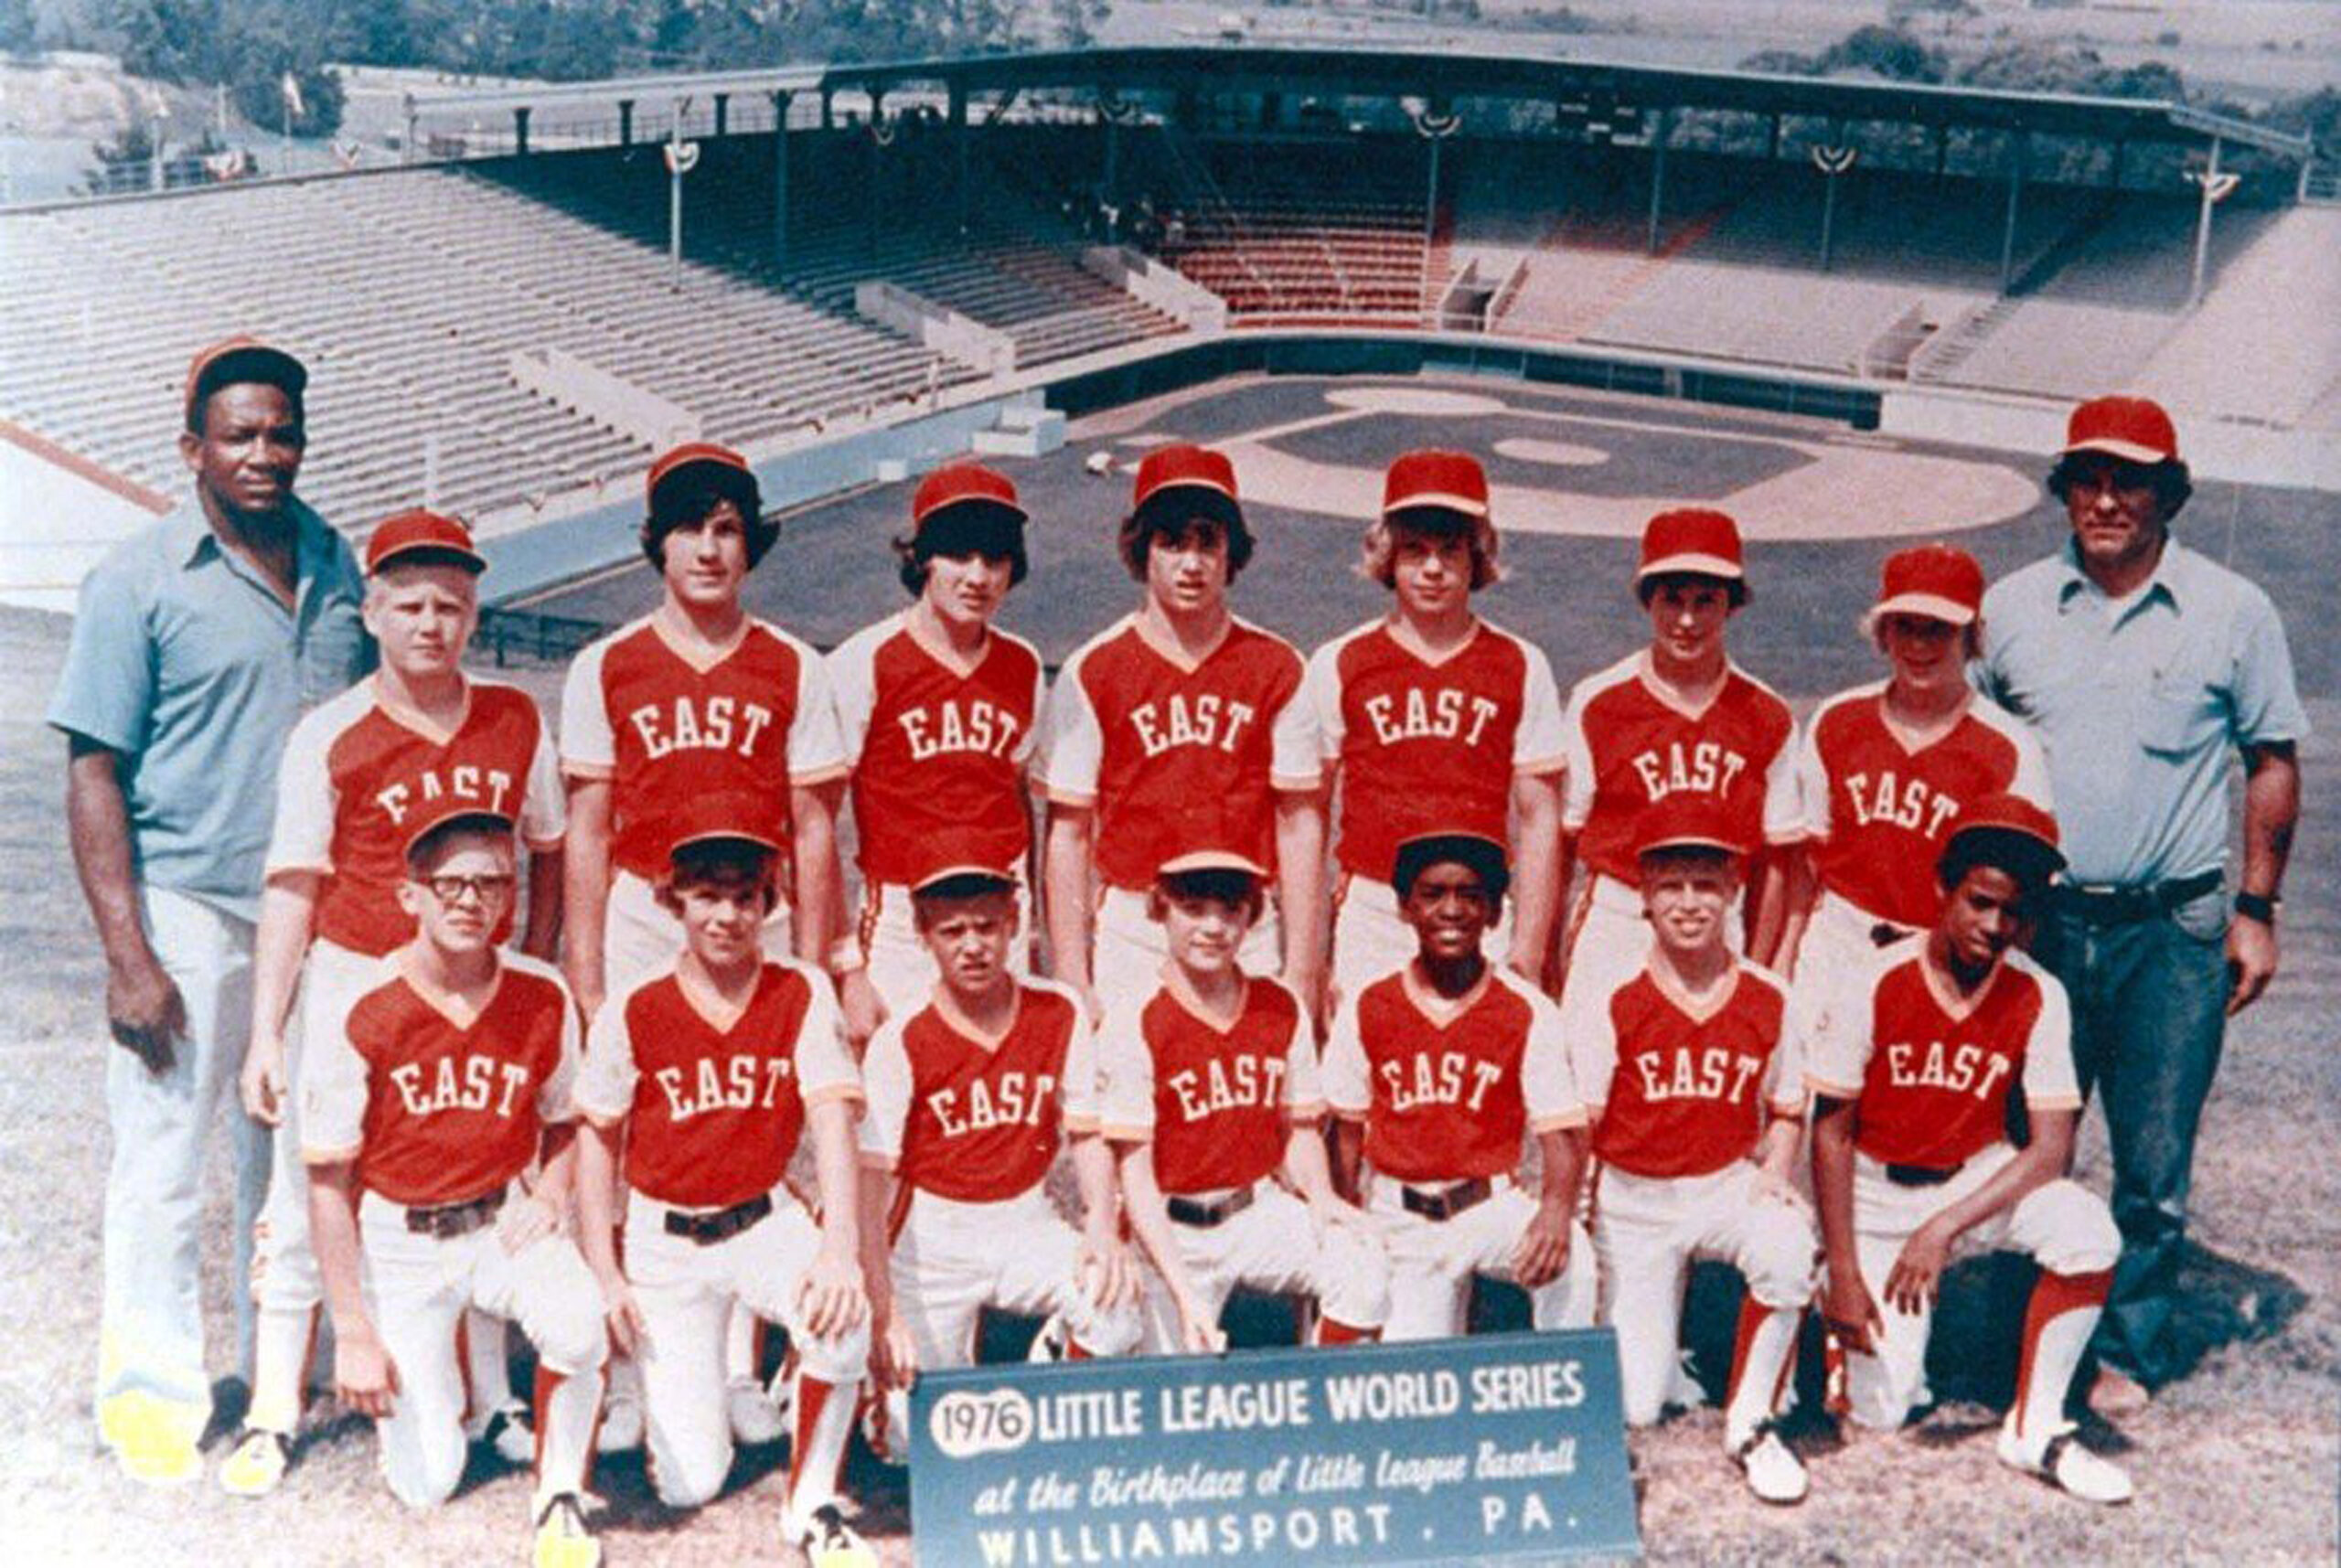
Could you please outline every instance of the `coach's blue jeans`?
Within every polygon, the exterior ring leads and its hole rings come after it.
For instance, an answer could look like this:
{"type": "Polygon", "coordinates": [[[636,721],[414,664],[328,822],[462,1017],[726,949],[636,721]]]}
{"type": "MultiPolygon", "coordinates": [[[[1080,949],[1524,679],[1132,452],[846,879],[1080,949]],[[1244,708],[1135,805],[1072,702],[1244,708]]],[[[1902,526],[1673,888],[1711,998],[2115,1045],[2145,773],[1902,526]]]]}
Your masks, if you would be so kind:
{"type": "Polygon", "coordinates": [[[2174,1314],[2193,1157],[2200,1116],[2221,1055],[2228,983],[2224,947],[2229,906],[2224,892],[2212,891],[2158,919],[2098,926],[2060,909],[2042,920],[2035,954],[2064,981],[2073,1008],[2075,1060],[2082,1090],[2103,1105],[2113,1163],[2112,1209],[2124,1247],[2092,1349],[2102,1362],[2154,1387],[2175,1372],[2167,1328],[2174,1314]]]}

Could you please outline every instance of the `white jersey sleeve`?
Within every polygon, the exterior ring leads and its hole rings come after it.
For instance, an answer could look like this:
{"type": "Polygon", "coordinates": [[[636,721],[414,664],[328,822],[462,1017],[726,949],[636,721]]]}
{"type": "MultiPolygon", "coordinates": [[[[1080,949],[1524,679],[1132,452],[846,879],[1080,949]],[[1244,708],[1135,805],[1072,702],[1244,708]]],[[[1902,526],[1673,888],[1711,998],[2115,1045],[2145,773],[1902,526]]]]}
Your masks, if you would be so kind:
{"type": "Polygon", "coordinates": [[[1272,750],[1271,774],[1273,786],[1279,791],[1300,792],[1315,791],[1322,781],[1325,766],[1316,713],[1307,693],[1305,678],[1273,716],[1271,732],[1272,750]]]}
{"type": "Polygon", "coordinates": [[[827,674],[830,686],[842,759],[850,770],[860,765],[875,702],[875,650],[899,622],[899,616],[890,616],[887,620],[855,634],[827,656],[827,674]]]}
{"type": "Polygon", "coordinates": [[[891,1019],[873,1034],[865,1052],[861,1068],[867,1111],[860,1122],[859,1145],[864,1161],[890,1167],[899,1158],[911,1101],[913,1080],[903,1040],[904,1019],[891,1019]]]}
{"type": "Polygon", "coordinates": [[[1796,763],[1797,746],[1793,730],[1773,754],[1766,768],[1763,802],[1763,832],[1767,844],[1779,845],[1800,842],[1806,834],[1804,810],[1796,763]]]}
{"type": "Polygon", "coordinates": [[[583,1065],[579,1075],[575,1097],[580,1113],[598,1126],[612,1126],[629,1116],[639,1080],[634,1046],[625,1012],[632,993],[608,997],[598,1010],[588,1031],[583,1065]]]}
{"type": "Polygon", "coordinates": [[[1044,726],[1047,734],[1040,756],[1040,784],[1052,803],[1086,808],[1096,803],[1103,749],[1102,725],[1082,681],[1083,653],[1077,653],[1061,669],[1049,696],[1044,726]]]}
{"type": "Polygon", "coordinates": [[[783,960],[784,965],[800,975],[807,985],[811,997],[800,1027],[794,1054],[800,1097],[808,1105],[833,1098],[860,1102],[864,1095],[861,1072],[852,1057],[831,979],[816,967],[793,960],[783,960]]]}
{"type": "Polygon", "coordinates": [[[792,637],[788,641],[798,656],[798,692],[786,742],[790,785],[801,789],[844,777],[849,771],[828,677],[827,662],[814,648],[792,637]]]}
{"type": "Polygon", "coordinates": [[[287,739],[279,763],[273,826],[265,862],[266,875],[294,872],[330,873],[334,869],[332,850],[337,806],[327,758],[332,743],[346,725],[343,702],[335,700],[312,710],[297,721],[287,739]]]}
{"type": "MultiPolygon", "coordinates": [[[[368,1066],[348,1038],[346,1010],[316,1037],[304,1039],[294,1092],[299,1099],[300,1157],[305,1164],[333,1164],[355,1159],[362,1152],[364,1118],[370,1083],[368,1066]]],[[[351,987],[345,999],[351,1008],[372,987],[351,987]]]]}
{"type": "Polygon", "coordinates": [[[1588,682],[1582,682],[1573,690],[1564,716],[1563,738],[1566,774],[1563,800],[1563,824],[1565,831],[1575,833],[1587,824],[1594,803],[1596,782],[1595,763],[1584,717],[1591,694],[1588,682]]]}
{"type": "Polygon", "coordinates": [[[1339,656],[1350,638],[1342,635],[1319,647],[1309,656],[1304,672],[1302,692],[1315,718],[1321,760],[1330,765],[1339,758],[1345,732],[1339,677],[1339,656]]]}
{"type": "Polygon", "coordinates": [[[1793,741],[1794,763],[1800,817],[1804,837],[1823,843],[1831,837],[1832,791],[1818,745],[1818,730],[1823,718],[1830,709],[1825,702],[1801,725],[1793,741]]]}
{"type": "Polygon", "coordinates": [[[1569,752],[1566,720],[1548,657],[1541,648],[1515,637],[1524,657],[1521,718],[1514,737],[1513,765],[1514,773],[1533,775],[1552,773],[1567,765],[1569,752]]]}
{"type": "Polygon", "coordinates": [[[1065,1130],[1075,1135],[1098,1131],[1102,1114],[1096,1040],[1083,1006],[1074,998],[1074,1021],[1067,1047],[1061,1089],[1065,1130]]]}
{"type": "Polygon", "coordinates": [[[561,846],[566,832],[566,804],[556,746],[551,725],[539,710],[539,734],[530,760],[522,801],[518,826],[523,843],[532,850],[549,850],[561,846]]]}
{"type": "Polygon", "coordinates": [[[2017,955],[2018,967],[2036,980],[2041,989],[2041,1005],[2026,1043],[2021,1080],[2027,1107],[2032,1110],[2081,1110],[2083,1104],[2072,1051],[2072,1025],[2068,997],[2059,980],[2044,969],[2017,955]]]}
{"type": "Polygon", "coordinates": [[[574,657],[565,677],[561,709],[560,759],[562,771],[569,775],[595,780],[613,778],[615,766],[615,738],[603,693],[602,670],[610,638],[605,637],[588,645],[574,657]]]}
{"type": "Polygon", "coordinates": [[[1329,1033],[1320,1075],[1326,1105],[1337,1115],[1363,1119],[1372,1105],[1368,1065],[1363,1046],[1354,998],[1344,997],[1337,1009],[1329,1033]]]}
{"type": "Polygon", "coordinates": [[[1618,1048],[1611,1006],[1614,991],[1595,995],[1595,987],[1566,987],[1560,1008],[1560,1033],[1567,1046],[1577,1090],[1590,1111],[1597,1115],[1605,1107],[1617,1065],[1618,1048]]]}
{"type": "Polygon", "coordinates": [[[1118,999],[1106,1012],[1096,1035],[1096,1065],[1101,1081],[1101,1116],[1103,1131],[1108,1137],[1126,1142],[1149,1141],[1154,1133],[1156,1082],[1152,1057],[1142,1033],[1143,1005],[1118,999]]]}
{"type": "Polygon", "coordinates": [[[1309,1121],[1320,1117],[1326,1109],[1320,1065],[1306,1008],[1299,1006],[1297,995],[1295,1023],[1288,1046],[1284,1101],[1285,1109],[1295,1120],[1309,1121]]]}
{"type": "MultiPolygon", "coordinates": [[[[1859,1098],[1873,1050],[1874,992],[1885,965],[1865,964],[1825,974],[1810,967],[1791,992],[1790,1001],[1803,1045],[1805,1083],[1812,1093],[1844,1101],[1859,1098]]],[[[1905,945],[1898,943],[1889,953],[1900,953],[1905,945]]]]}
{"type": "MultiPolygon", "coordinates": [[[[1531,1020],[1521,1064],[1522,1088],[1531,1132],[1539,1134],[1585,1125],[1587,1120],[1586,1106],[1575,1083],[1558,1008],[1545,997],[1520,983],[1513,987],[1530,1004],[1531,1020]]],[[[1501,983],[1513,984],[1499,974],[1501,983]]]]}

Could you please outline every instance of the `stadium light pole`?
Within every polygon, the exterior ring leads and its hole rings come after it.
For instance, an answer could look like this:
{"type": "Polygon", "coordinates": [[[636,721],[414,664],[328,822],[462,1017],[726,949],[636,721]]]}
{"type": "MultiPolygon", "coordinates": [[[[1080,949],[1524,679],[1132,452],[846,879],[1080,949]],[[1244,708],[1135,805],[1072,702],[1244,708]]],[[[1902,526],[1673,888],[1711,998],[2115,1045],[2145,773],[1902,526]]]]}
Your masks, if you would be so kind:
{"type": "Polygon", "coordinates": [[[2189,308],[2199,307],[2204,295],[2209,244],[2215,205],[2234,188],[2238,177],[2231,174],[2223,174],[2220,168],[2223,138],[2215,134],[2210,139],[2207,166],[2199,175],[2190,173],[2188,177],[2198,184],[2201,192],[2192,261],[2189,308]]]}
{"type": "Polygon", "coordinates": [[[683,224],[683,177],[695,165],[699,150],[698,144],[682,141],[682,123],[692,101],[687,96],[673,102],[668,140],[664,153],[670,177],[669,228],[669,292],[679,292],[681,285],[683,224]]]}

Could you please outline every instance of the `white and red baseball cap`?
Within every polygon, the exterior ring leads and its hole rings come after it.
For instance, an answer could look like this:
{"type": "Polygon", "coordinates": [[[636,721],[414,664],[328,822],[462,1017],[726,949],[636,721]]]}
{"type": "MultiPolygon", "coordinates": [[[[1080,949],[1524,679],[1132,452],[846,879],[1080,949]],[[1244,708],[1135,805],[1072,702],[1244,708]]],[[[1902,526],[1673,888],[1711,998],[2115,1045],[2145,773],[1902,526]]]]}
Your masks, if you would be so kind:
{"type": "Polygon", "coordinates": [[[1490,512],[1489,487],[1481,464],[1468,453],[1451,450],[1424,449],[1404,453],[1391,464],[1386,473],[1382,508],[1383,517],[1409,508],[1438,508],[1475,517],[1486,517],[1490,512]]]}
{"type": "Polygon", "coordinates": [[[2079,404],[2069,417],[2066,443],[2060,453],[2102,453],[2141,464],[2155,464],[2179,460],[2175,428],[2167,411],[2155,401],[2144,398],[2115,395],[2097,398],[2079,404]]]}
{"type": "Polygon", "coordinates": [[[970,891],[1010,891],[1019,881],[1014,866],[1000,862],[997,849],[987,846],[976,829],[952,829],[929,836],[921,845],[920,863],[909,885],[914,896],[927,893],[949,884],[960,884],[970,891]]]}
{"type": "Polygon", "coordinates": [[[469,528],[459,519],[418,507],[401,511],[377,524],[367,541],[364,570],[369,577],[400,560],[458,565],[476,575],[486,569],[486,559],[478,551],[469,528]]]}
{"type": "Polygon", "coordinates": [[[1635,580],[1638,585],[1655,576],[1684,573],[1744,583],[1745,576],[1742,545],[1736,520],[1717,509],[1674,508],[1656,515],[1646,524],[1641,539],[1641,559],[1635,580]]]}
{"type": "Polygon", "coordinates": [[[1707,849],[1737,856],[1747,855],[1750,847],[1731,822],[1719,799],[1709,794],[1679,790],[1665,796],[1643,811],[1636,820],[1634,844],[1637,857],[1675,849],[1707,849]]]}
{"type": "Polygon", "coordinates": [[[1005,475],[986,465],[971,462],[957,462],[940,466],[925,476],[914,494],[912,508],[912,523],[914,537],[937,516],[960,507],[977,507],[1010,513],[1021,523],[1030,516],[1021,505],[1014,484],[1005,475]]]}
{"type": "Polygon", "coordinates": [[[1939,859],[1939,865],[1962,856],[1967,865],[1988,864],[2015,872],[2020,878],[2046,882],[2067,865],[2059,846],[2059,831],[2054,816],[2033,802],[2012,794],[1995,794],[1968,803],[1955,819],[1939,859]]]}
{"type": "Polygon", "coordinates": [[[507,813],[490,808],[476,798],[447,794],[425,801],[410,819],[401,852],[411,859],[426,837],[459,824],[468,829],[508,837],[517,831],[517,820],[507,813]]]}
{"type": "Polygon", "coordinates": [[[760,492],[754,473],[744,457],[735,451],[712,443],[689,442],[670,448],[655,461],[646,475],[646,499],[656,512],[659,492],[670,481],[689,473],[700,472],[719,483],[724,493],[732,496],[743,513],[761,505],[760,492]]]}
{"type": "Polygon", "coordinates": [[[1157,448],[1141,459],[1134,482],[1133,512],[1144,512],[1155,504],[1192,506],[1199,515],[1220,517],[1237,516],[1240,501],[1233,463],[1221,452],[1189,443],[1179,443],[1157,448]]]}
{"type": "Polygon", "coordinates": [[[1972,625],[1979,618],[1985,584],[1981,565],[1967,552],[1938,542],[1897,551],[1887,558],[1882,568],[1880,596],[1865,616],[1865,629],[1874,629],[1879,618],[1890,614],[1917,615],[1959,626],[1972,625]]]}
{"type": "Polygon", "coordinates": [[[689,794],[668,809],[663,824],[669,859],[693,846],[715,843],[742,843],[777,856],[784,848],[777,804],[738,790],[720,790],[689,794]]]}
{"type": "Polygon", "coordinates": [[[1157,877],[1168,877],[1191,873],[1212,871],[1244,873],[1256,879],[1265,879],[1268,872],[1257,860],[1235,849],[1221,846],[1211,846],[1184,851],[1165,859],[1158,867],[1157,877]]]}

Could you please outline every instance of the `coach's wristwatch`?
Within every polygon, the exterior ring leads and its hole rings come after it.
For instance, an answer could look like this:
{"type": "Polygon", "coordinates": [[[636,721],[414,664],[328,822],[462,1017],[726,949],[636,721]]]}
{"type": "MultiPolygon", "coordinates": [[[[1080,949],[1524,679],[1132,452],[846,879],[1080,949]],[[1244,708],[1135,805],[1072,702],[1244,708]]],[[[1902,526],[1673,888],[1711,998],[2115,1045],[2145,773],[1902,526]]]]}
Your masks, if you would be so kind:
{"type": "Polygon", "coordinates": [[[2282,899],[2272,894],[2260,894],[2239,891],[2233,899],[2233,908],[2236,914],[2272,927],[2282,905],[2282,899]]]}

